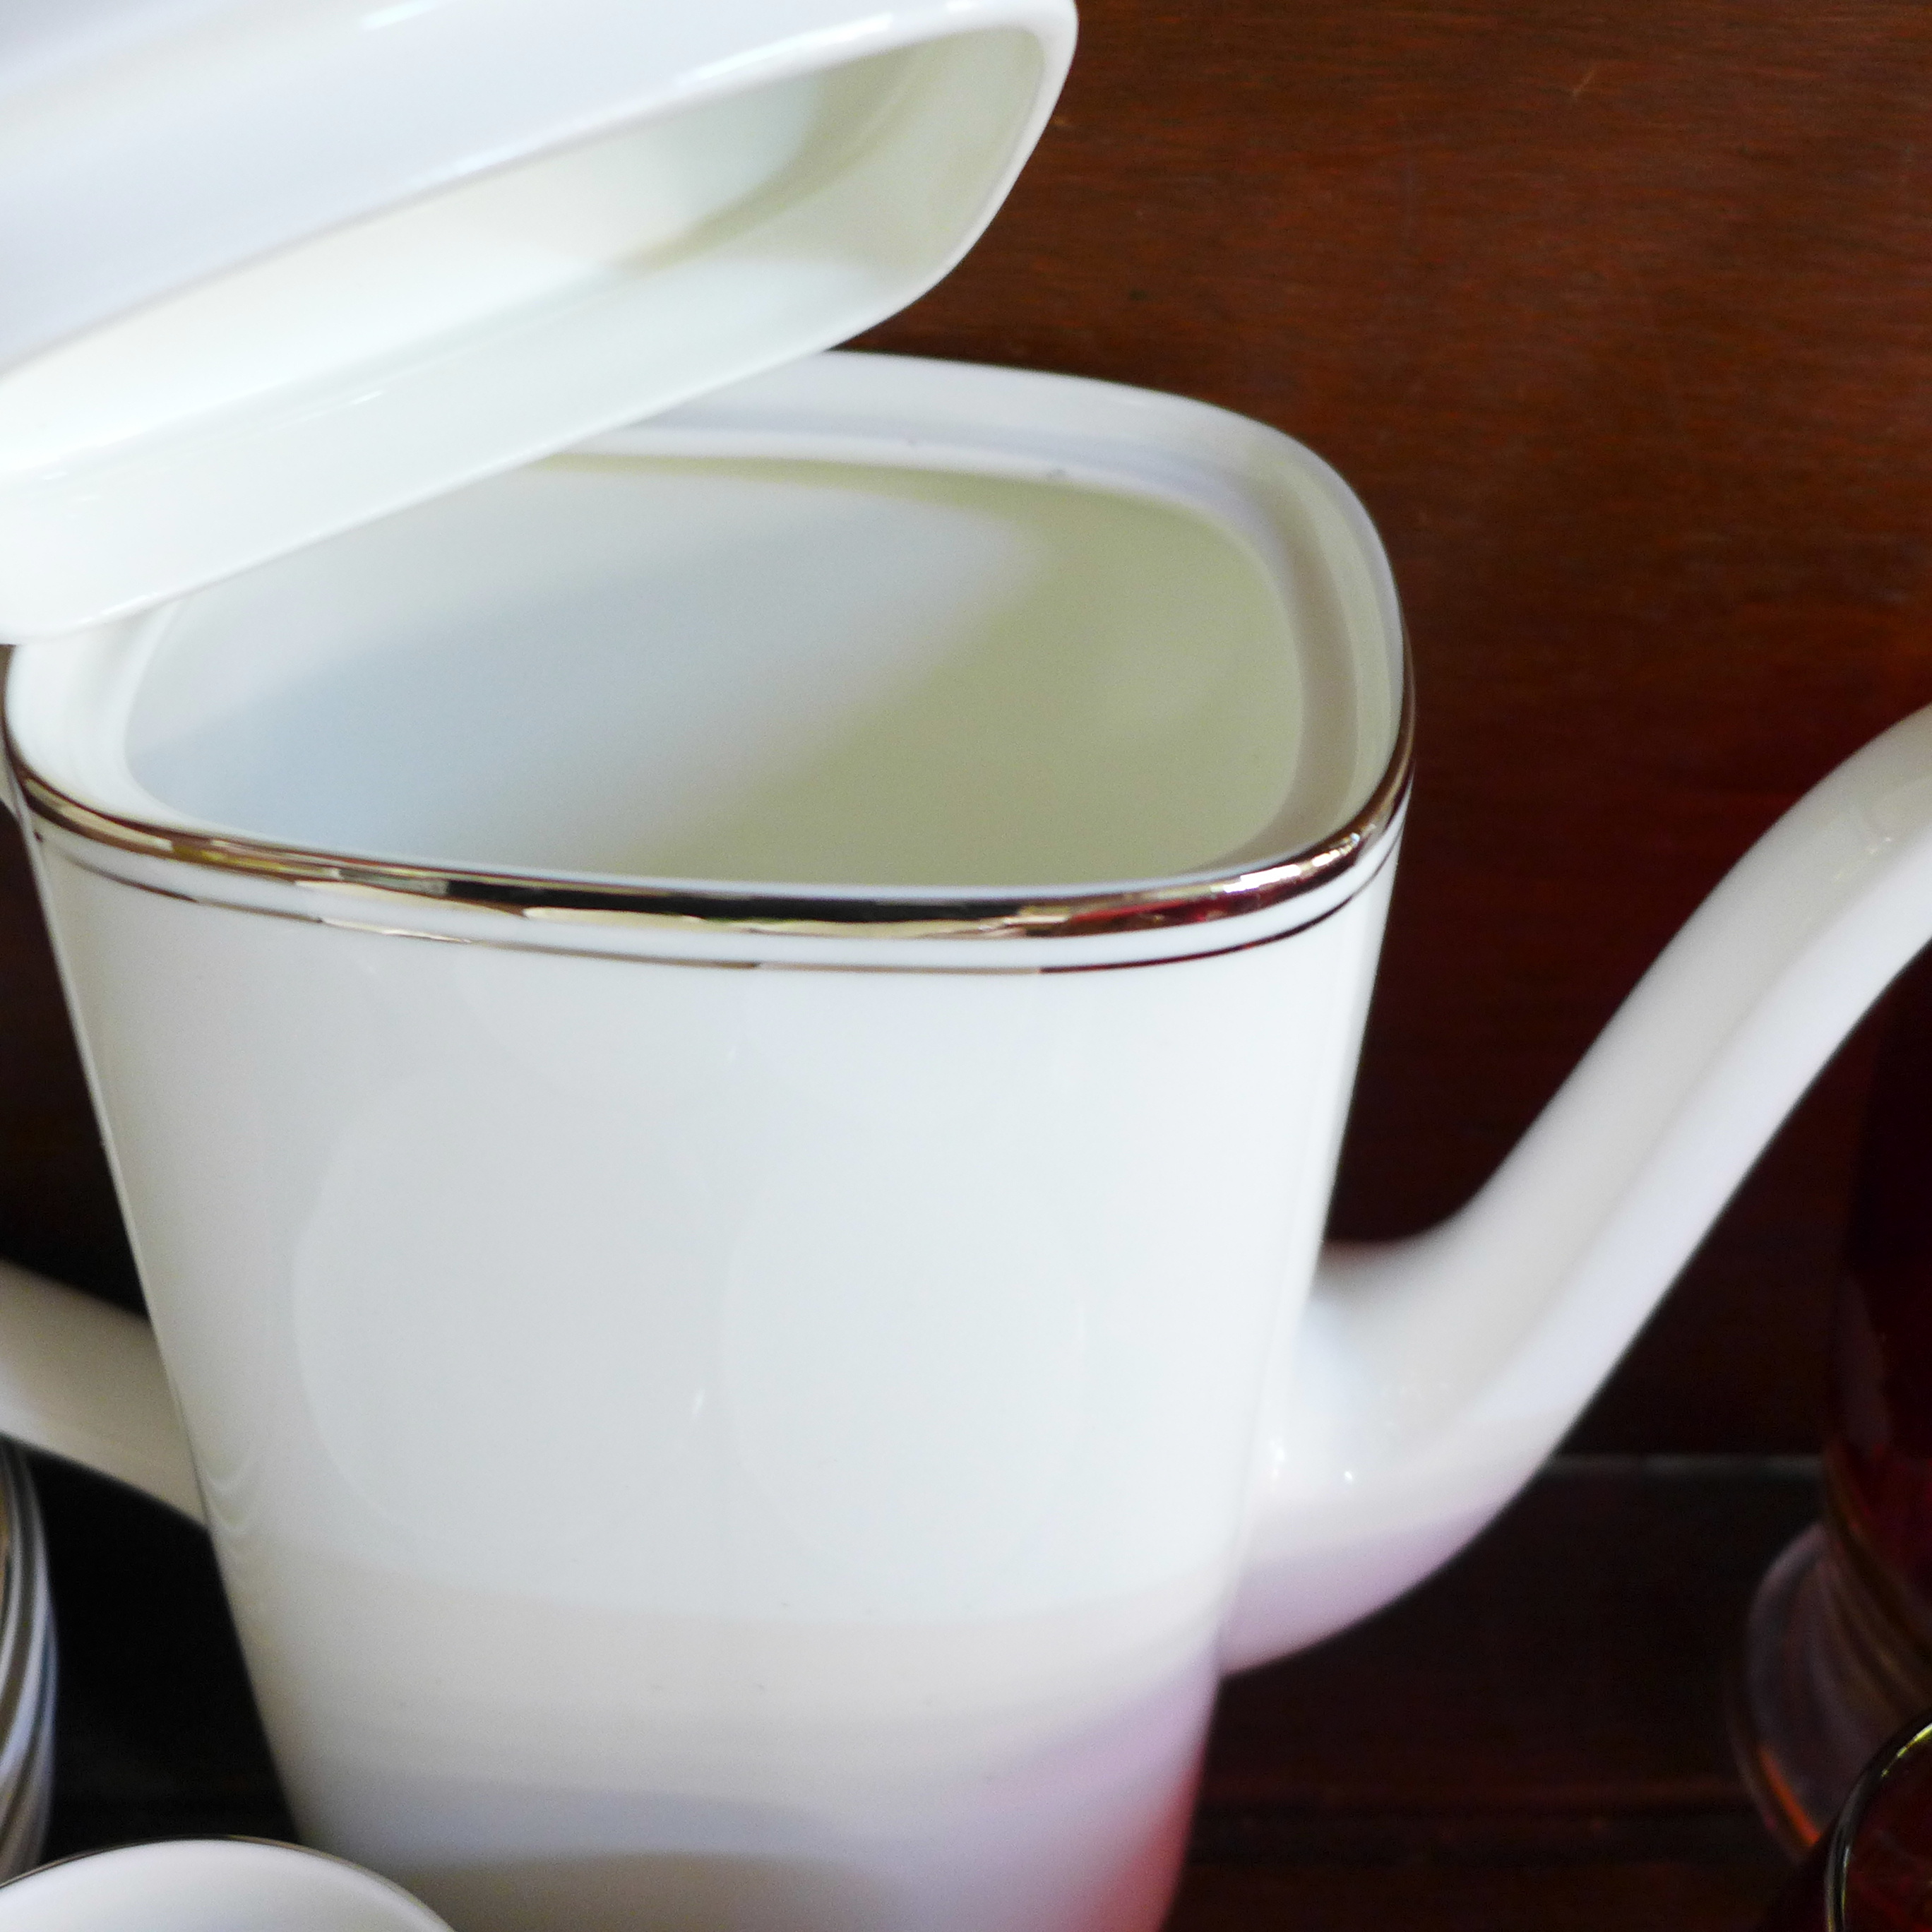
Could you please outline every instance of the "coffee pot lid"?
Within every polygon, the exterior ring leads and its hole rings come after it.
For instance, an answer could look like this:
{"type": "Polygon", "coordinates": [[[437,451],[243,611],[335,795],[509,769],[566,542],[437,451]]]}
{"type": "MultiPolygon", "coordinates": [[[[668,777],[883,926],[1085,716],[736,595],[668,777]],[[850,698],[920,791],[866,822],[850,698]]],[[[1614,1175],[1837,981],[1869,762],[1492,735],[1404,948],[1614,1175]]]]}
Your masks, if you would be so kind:
{"type": "Polygon", "coordinates": [[[944,274],[992,219],[1044,125],[1072,52],[1072,0],[15,0],[0,12],[0,638],[18,640],[93,626],[845,338],[901,308],[944,274]]]}

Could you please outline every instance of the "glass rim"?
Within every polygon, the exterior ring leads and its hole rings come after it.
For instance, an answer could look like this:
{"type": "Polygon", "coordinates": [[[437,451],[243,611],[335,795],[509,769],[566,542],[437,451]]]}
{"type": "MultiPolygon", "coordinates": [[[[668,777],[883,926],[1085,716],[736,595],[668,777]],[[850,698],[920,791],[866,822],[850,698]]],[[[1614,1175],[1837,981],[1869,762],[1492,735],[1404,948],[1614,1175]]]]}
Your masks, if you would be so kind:
{"type": "Polygon", "coordinates": [[[1932,1712],[1910,1720],[1888,1738],[1857,1778],[1832,1828],[1826,1870],[1826,1922],[1828,1932],[1848,1932],[1849,1892],[1852,1848],[1868,1816],[1886,1784],[1918,1750],[1932,1742],[1932,1712]]]}

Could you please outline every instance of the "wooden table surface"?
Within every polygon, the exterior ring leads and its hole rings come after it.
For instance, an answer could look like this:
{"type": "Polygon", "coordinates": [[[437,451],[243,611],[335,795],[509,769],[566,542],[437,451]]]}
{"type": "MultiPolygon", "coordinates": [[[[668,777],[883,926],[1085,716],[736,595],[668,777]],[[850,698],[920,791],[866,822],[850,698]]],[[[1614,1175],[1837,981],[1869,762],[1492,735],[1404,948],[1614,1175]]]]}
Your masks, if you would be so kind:
{"type": "MultiPolygon", "coordinates": [[[[1169,1932],[1750,1932],[1786,1870],[1738,1784],[1726,1742],[1722,1682],[1750,1588],[1768,1561],[1815,1510],[1816,1468],[1804,1460],[1604,1458],[1558,1462],[1463,1558],[1390,1611],[1316,1651],[1235,1681],[1224,1694],[1208,1756],[1192,1860],[1169,1932]]],[[[51,1856],[146,1838],[208,1833],[291,1834],[250,1704],[203,1537],[178,1518],[92,1478],[39,1464],[54,1572],[63,1675],[51,1856]]]]}

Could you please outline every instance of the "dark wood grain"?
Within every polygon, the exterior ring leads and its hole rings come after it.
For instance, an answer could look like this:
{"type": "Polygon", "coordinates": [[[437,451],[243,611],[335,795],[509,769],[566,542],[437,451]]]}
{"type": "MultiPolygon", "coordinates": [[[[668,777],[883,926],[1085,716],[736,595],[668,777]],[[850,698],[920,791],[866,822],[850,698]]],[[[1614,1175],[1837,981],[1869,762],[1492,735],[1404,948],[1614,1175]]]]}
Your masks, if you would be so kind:
{"type": "MultiPolygon", "coordinates": [[[[1062,370],[1178,390],[1249,412],[1306,438],[1355,482],[1385,532],[1406,601],[1424,705],[1420,782],[1336,1216],[1356,1236],[1412,1230],[1448,1210],[1490,1171],[1673,927],[1756,834],[1835,759],[1932,694],[1932,154],[1923,108],[1932,74],[1932,14],[1912,0],[1769,9],[1746,0],[1528,0],[1508,8],[1439,0],[1087,0],[1082,45],[1062,109],[1005,214],[944,284],[869,338],[872,346],[1062,370]]],[[[1853,1053],[1809,1102],[1578,1436],[1599,1448],[1796,1449],[1815,1438],[1816,1367],[1869,1048],[1853,1053]]],[[[0,872],[0,1251],[124,1298],[133,1280],[25,880],[10,859],[0,872]]]]}
{"type": "Polygon", "coordinates": [[[1446,1876],[1442,1867],[1423,1862],[1392,1864],[1369,1871],[1222,1867],[1192,1874],[1170,1932],[1392,1932],[1392,1928],[1426,1928],[1426,1932],[1635,1932],[1635,1928],[1670,1928],[1670,1932],[1750,1932],[1772,1886],[1763,1873],[1668,1858],[1596,1867],[1524,1866],[1446,1876]]]}

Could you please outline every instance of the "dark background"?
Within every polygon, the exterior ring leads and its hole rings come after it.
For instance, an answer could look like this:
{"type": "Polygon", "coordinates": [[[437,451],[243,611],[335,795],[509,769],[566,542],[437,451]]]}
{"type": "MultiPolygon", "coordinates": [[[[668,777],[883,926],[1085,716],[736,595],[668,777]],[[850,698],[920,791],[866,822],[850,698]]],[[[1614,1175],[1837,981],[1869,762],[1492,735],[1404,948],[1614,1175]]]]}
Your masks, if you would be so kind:
{"type": "MultiPolygon", "coordinates": [[[[1728,865],[1802,789],[1870,735],[1932,696],[1932,15],[1918,0],[1768,7],[1760,0],[1551,0],[1497,8],[1381,0],[1086,0],[1082,46],[1060,112],[1004,214],[950,280],[866,346],[1070,371],[1178,391],[1247,412],[1299,436],[1339,466],[1365,498],[1391,550],[1413,637],[1422,715],[1420,784],[1335,1216],[1337,1232],[1368,1237],[1416,1229],[1455,1207],[1505,1151],[1663,941],[1728,865]]],[[[1844,1054],[1788,1127],[1574,1438],[1597,1450],[1768,1451],[1813,1443],[1824,1316],[1872,1050],[1866,1036],[1844,1054]]],[[[0,1253],[125,1300],[136,1292],[24,870],[7,834],[0,892],[0,1253]]]]}

